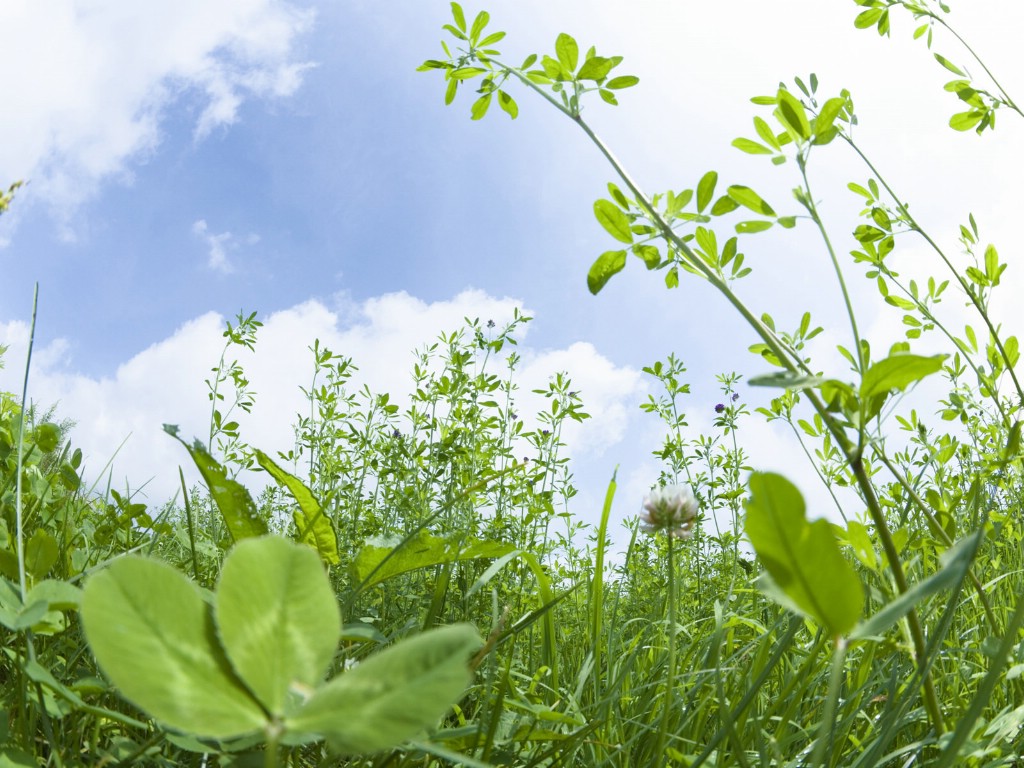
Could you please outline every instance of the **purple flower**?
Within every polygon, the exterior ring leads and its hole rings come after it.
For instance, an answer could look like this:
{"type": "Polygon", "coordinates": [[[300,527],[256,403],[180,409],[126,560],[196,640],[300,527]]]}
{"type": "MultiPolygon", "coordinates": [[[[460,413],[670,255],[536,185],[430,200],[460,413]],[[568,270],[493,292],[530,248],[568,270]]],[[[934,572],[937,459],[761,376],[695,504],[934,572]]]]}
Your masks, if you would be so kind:
{"type": "Polygon", "coordinates": [[[643,530],[651,534],[662,531],[673,538],[688,538],[692,533],[692,529],[697,516],[698,507],[689,485],[674,485],[654,489],[644,500],[643,511],[640,516],[640,523],[643,530]]]}
{"type": "Polygon", "coordinates": [[[738,393],[734,393],[731,398],[733,402],[737,401],[739,398],[740,397],[738,393]]]}
{"type": "Polygon", "coordinates": [[[495,323],[493,319],[489,319],[486,324],[488,328],[493,328],[495,327],[495,323]]]}
{"type": "Polygon", "coordinates": [[[394,429],[392,435],[393,438],[400,438],[401,434],[400,430],[396,429],[394,429]]]}
{"type": "Polygon", "coordinates": [[[723,403],[719,403],[717,404],[716,404],[714,409],[716,413],[723,413],[726,407],[723,403]]]}

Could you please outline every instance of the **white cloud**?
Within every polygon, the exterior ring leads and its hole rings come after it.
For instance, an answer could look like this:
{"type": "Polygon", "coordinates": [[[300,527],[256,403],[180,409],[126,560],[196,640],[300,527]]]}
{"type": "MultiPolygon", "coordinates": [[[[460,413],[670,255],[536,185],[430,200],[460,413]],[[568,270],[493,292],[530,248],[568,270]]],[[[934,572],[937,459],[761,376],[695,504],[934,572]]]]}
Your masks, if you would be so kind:
{"type": "Polygon", "coordinates": [[[0,101],[4,106],[4,140],[0,144],[0,179],[30,178],[34,182],[24,193],[26,197],[37,196],[57,208],[73,206],[89,196],[100,182],[111,177],[128,177],[132,163],[143,159],[160,143],[160,125],[170,105],[185,95],[199,95],[201,107],[194,129],[197,138],[237,120],[239,106],[248,98],[287,96],[296,90],[306,65],[295,60],[295,38],[312,24],[313,12],[280,0],[240,0],[212,3],[201,0],[156,0],[144,3],[102,0],[86,4],[63,0],[42,4],[29,0],[8,0],[0,5],[0,47],[8,61],[18,62],[17,75],[0,79],[0,101]]]}
{"type": "MultiPolygon", "coordinates": [[[[86,455],[87,472],[94,478],[126,437],[129,441],[114,461],[114,486],[136,488],[150,480],[145,492],[151,503],[171,497],[179,485],[177,469],[181,464],[190,483],[196,479],[182,448],[161,431],[164,423],[179,424],[183,438],[205,439],[210,409],[205,380],[221,355],[223,318],[212,312],[184,323],[172,335],[133,356],[108,377],[92,378],[67,369],[68,349],[61,340],[35,352],[29,398],[45,407],[59,401],[58,414],[78,422],[71,439],[86,455]]],[[[243,438],[270,453],[293,447],[292,423],[305,404],[299,386],[309,386],[312,369],[310,347],[316,340],[339,355],[350,356],[359,368],[354,389],[365,383],[375,393],[390,392],[393,402],[404,403],[412,389],[413,350],[435,342],[440,333],[459,329],[467,318],[494,319],[499,326],[511,319],[520,302],[468,289],[448,301],[424,302],[401,292],[356,303],[341,298],[336,312],[314,299],[266,317],[253,353],[233,350],[257,394],[253,415],[241,417],[243,438]]],[[[568,454],[595,457],[622,438],[638,401],[639,372],[614,366],[590,344],[577,343],[563,350],[532,350],[525,342],[526,332],[520,332],[516,349],[524,358],[519,384],[524,414],[531,407],[529,389],[545,385],[548,375],[567,368],[595,418],[567,430],[568,454]]],[[[24,322],[0,323],[0,344],[10,344],[6,369],[0,370],[0,389],[20,391],[20,371],[28,336],[24,322]]],[[[263,484],[263,476],[245,478],[251,488],[263,484]]]]}
{"type": "Polygon", "coordinates": [[[259,242],[260,238],[255,234],[250,234],[243,238],[239,238],[228,231],[217,233],[210,232],[207,222],[203,219],[195,221],[192,227],[193,234],[203,240],[207,247],[208,253],[207,265],[211,270],[225,274],[233,273],[235,268],[229,257],[229,252],[238,250],[241,245],[253,245],[259,242]]]}

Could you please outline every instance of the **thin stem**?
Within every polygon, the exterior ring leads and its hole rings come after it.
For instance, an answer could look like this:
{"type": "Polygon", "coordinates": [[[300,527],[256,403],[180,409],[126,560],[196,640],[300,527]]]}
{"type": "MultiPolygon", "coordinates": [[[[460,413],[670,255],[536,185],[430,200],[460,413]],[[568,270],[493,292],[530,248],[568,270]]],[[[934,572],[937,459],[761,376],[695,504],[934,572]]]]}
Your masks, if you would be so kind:
{"type": "Polygon", "coordinates": [[[21,601],[25,603],[27,596],[27,585],[24,544],[22,489],[26,417],[27,407],[27,396],[29,376],[36,324],[39,287],[38,281],[34,289],[33,304],[29,337],[22,391],[17,463],[16,490],[15,495],[16,509],[17,551],[21,601]]]}
{"type": "Polygon", "coordinates": [[[939,16],[932,14],[930,16],[955,37],[978,63],[992,82],[1000,92],[1006,105],[1024,118],[1024,113],[1014,102],[1003,87],[974,50],[962,37],[939,16]]]}
{"type": "Polygon", "coordinates": [[[835,714],[836,706],[843,681],[845,660],[847,645],[845,638],[839,636],[834,639],[835,645],[832,661],[828,692],[825,702],[825,707],[819,724],[817,740],[814,748],[810,765],[816,768],[823,763],[826,750],[832,740],[835,724],[835,714]]]}
{"type": "Polygon", "coordinates": [[[666,537],[667,543],[668,586],[668,637],[666,687],[663,699],[663,706],[662,717],[654,759],[661,762],[665,746],[671,712],[671,705],[675,680],[676,606],[674,547],[674,537],[669,533],[666,537]]]}

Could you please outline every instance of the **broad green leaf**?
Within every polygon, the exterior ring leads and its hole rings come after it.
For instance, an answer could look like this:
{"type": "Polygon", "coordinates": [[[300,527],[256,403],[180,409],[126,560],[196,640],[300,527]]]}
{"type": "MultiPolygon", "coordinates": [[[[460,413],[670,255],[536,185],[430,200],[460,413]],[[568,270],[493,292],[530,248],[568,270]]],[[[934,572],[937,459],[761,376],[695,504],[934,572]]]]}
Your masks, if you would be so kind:
{"type": "Polygon", "coordinates": [[[722,195],[715,203],[712,207],[710,212],[712,216],[720,216],[731,212],[737,209],[739,205],[733,198],[728,195],[722,195]]]}
{"type": "Polygon", "coordinates": [[[773,222],[762,220],[741,221],[735,225],[736,232],[742,234],[751,234],[767,230],[773,226],[773,222]]]}
{"type": "Polygon", "coordinates": [[[819,623],[833,636],[842,636],[854,627],[861,615],[864,601],[863,589],[855,571],[842,555],[830,524],[822,518],[811,523],[807,520],[804,500],[796,487],[782,476],[771,473],[753,473],[750,478],[751,497],[746,503],[745,532],[774,583],[799,610],[819,623]]]}
{"type": "Polygon", "coordinates": [[[635,76],[619,76],[612,79],[606,83],[604,87],[613,90],[623,89],[635,86],[639,83],[639,78],[635,76]]]}
{"type": "Polygon", "coordinates": [[[595,56],[585,61],[577,73],[577,79],[599,81],[607,77],[614,65],[614,60],[599,56],[595,56]]]}
{"type": "Polygon", "coordinates": [[[506,92],[502,90],[498,90],[498,101],[500,108],[508,114],[512,120],[518,116],[519,110],[516,101],[506,92]]]}
{"type": "Polygon", "coordinates": [[[952,129],[959,131],[966,131],[975,127],[985,116],[986,112],[977,110],[970,110],[970,111],[954,114],[950,119],[949,124],[952,129]]]}
{"type": "Polygon", "coordinates": [[[702,213],[714,196],[714,192],[718,179],[718,175],[716,171],[709,171],[702,176],[698,183],[696,192],[697,196],[697,209],[699,213],[702,213]]]}
{"type": "Polygon", "coordinates": [[[216,638],[211,608],[204,600],[198,587],[165,563],[127,555],[91,577],[84,587],[81,612],[86,638],[101,669],[126,698],[167,727],[203,737],[225,739],[253,732],[267,724],[263,711],[235,675],[216,638]]]}
{"type": "Polygon", "coordinates": [[[740,137],[732,141],[732,146],[746,153],[755,155],[760,154],[772,154],[773,150],[749,139],[740,137]]]}
{"type": "Polygon", "coordinates": [[[860,397],[865,400],[876,395],[884,394],[894,389],[901,391],[911,384],[921,380],[942,368],[943,362],[948,355],[943,354],[927,357],[904,353],[896,353],[870,366],[864,376],[860,389],[860,397]]]}
{"type": "Polygon", "coordinates": [[[648,270],[656,269],[660,263],[660,254],[656,246],[645,244],[643,245],[634,245],[632,249],[634,254],[643,260],[648,270]]]}
{"type": "Polygon", "coordinates": [[[578,46],[574,38],[566,33],[560,33],[556,39],[555,47],[555,51],[559,61],[564,68],[571,74],[575,71],[578,63],[578,46]]]}
{"type": "Polygon", "coordinates": [[[777,150],[781,149],[780,145],[777,138],[766,121],[760,117],[755,117],[754,122],[755,128],[760,138],[768,145],[777,150]]]}
{"type": "Polygon", "coordinates": [[[49,453],[55,450],[59,444],[61,433],[60,427],[56,424],[48,422],[37,425],[32,432],[32,439],[43,453],[49,453]]]}
{"type": "Polygon", "coordinates": [[[599,199],[594,204],[594,212],[595,216],[604,229],[616,239],[630,245],[633,241],[633,234],[630,228],[630,221],[625,213],[611,201],[604,199],[599,199]]]}
{"type": "Polygon", "coordinates": [[[314,548],[326,564],[335,565],[340,562],[336,532],[329,518],[322,509],[320,504],[311,491],[301,480],[282,469],[262,451],[256,450],[255,455],[258,464],[271,475],[278,484],[287,489],[299,506],[292,514],[299,541],[314,548]]]}
{"type": "Polygon", "coordinates": [[[471,680],[468,664],[471,654],[480,647],[481,642],[474,629],[467,624],[456,624],[427,632],[402,641],[343,673],[318,690],[300,710],[286,719],[285,726],[289,731],[322,736],[334,751],[345,754],[360,754],[376,752],[396,746],[436,723],[462,695],[471,680]]]}
{"type": "Polygon", "coordinates": [[[960,583],[966,574],[984,531],[980,531],[958,542],[942,555],[943,565],[939,570],[911,587],[904,593],[896,597],[875,614],[857,626],[850,634],[850,640],[864,639],[881,635],[917,605],[938,592],[951,588],[960,583]]]}
{"type": "Polygon", "coordinates": [[[237,674],[269,712],[277,716],[284,715],[288,701],[303,691],[309,692],[323,681],[337,647],[341,624],[336,598],[319,559],[311,549],[279,537],[263,537],[244,541],[233,548],[225,560],[215,597],[215,614],[221,643],[237,674]]]}
{"type": "Polygon", "coordinates": [[[366,545],[357,554],[352,566],[355,579],[365,587],[369,587],[401,574],[421,568],[482,558],[496,558],[513,551],[514,547],[503,543],[478,540],[460,542],[434,536],[424,531],[411,538],[389,545],[366,545]]]}
{"type": "Polygon", "coordinates": [[[44,578],[56,562],[59,556],[59,552],[57,542],[49,532],[39,527],[25,544],[25,569],[36,580],[44,578]]]}
{"type": "Polygon", "coordinates": [[[856,28],[861,29],[867,29],[875,25],[884,12],[884,9],[872,8],[858,14],[854,22],[856,28]]]}
{"type": "Polygon", "coordinates": [[[609,251],[604,253],[595,260],[588,273],[587,278],[588,289],[595,295],[605,286],[612,276],[619,272],[625,267],[627,254],[625,250],[609,251]]]}
{"type": "Polygon", "coordinates": [[[247,489],[235,480],[228,478],[225,470],[206,450],[198,440],[190,445],[177,436],[178,427],[164,424],[164,430],[180,442],[188,451],[200,472],[226,524],[227,529],[233,541],[239,541],[246,538],[264,535],[268,532],[266,524],[258,515],[256,507],[247,489]]]}
{"type": "Polygon", "coordinates": [[[78,609],[81,601],[82,590],[69,582],[50,579],[38,582],[29,592],[27,598],[29,604],[41,600],[46,602],[50,610],[64,611],[78,609]]]}
{"type": "Polygon", "coordinates": [[[816,135],[821,136],[831,129],[836,119],[846,104],[846,100],[838,97],[833,97],[826,101],[815,120],[814,125],[814,131],[816,135]]]}
{"type": "Polygon", "coordinates": [[[776,216],[775,212],[755,191],[748,187],[740,185],[733,185],[728,188],[727,192],[730,198],[731,198],[741,205],[757,213],[768,216],[776,216]]]}
{"type": "Polygon", "coordinates": [[[824,380],[820,377],[799,374],[789,371],[782,371],[754,376],[748,380],[748,384],[752,386],[777,387],[798,390],[817,386],[824,380]]]}
{"type": "Polygon", "coordinates": [[[811,135],[810,125],[805,109],[798,99],[785,89],[779,89],[778,94],[778,106],[776,114],[795,136],[807,140],[811,135]]]}
{"type": "Polygon", "coordinates": [[[492,99],[492,93],[486,93],[475,101],[471,108],[471,120],[480,120],[486,115],[492,99]]]}

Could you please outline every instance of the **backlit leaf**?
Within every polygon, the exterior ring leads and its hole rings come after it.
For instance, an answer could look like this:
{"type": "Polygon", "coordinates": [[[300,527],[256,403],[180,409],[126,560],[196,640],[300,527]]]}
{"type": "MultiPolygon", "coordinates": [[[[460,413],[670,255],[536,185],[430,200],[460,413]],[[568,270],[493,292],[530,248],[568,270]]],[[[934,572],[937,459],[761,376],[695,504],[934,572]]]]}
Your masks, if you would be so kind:
{"type": "Polygon", "coordinates": [[[865,399],[894,390],[902,391],[911,384],[921,380],[931,374],[941,370],[943,362],[948,355],[942,354],[928,357],[904,353],[896,353],[870,366],[864,376],[860,390],[860,398],[865,399]]]}
{"type": "Polygon", "coordinates": [[[167,727],[202,737],[224,739],[257,731],[267,723],[263,711],[235,675],[216,638],[211,610],[196,585],[165,563],[127,555],[91,577],[84,588],[81,613],[87,640],[101,669],[125,697],[167,727]]]}
{"type": "Polygon", "coordinates": [[[821,518],[812,523],[807,520],[804,500],[796,487],[782,476],[771,473],[753,473],[749,481],[751,497],[746,504],[745,532],[775,585],[794,607],[820,624],[833,636],[842,636],[854,627],[861,615],[864,602],[864,592],[857,574],[843,556],[829,522],[821,518]]]}
{"type": "Polygon", "coordinates": [[[316,550],[325,563],[332,565],[340,563],[336,533],[332,524],[311,491],[301,480],[282,469],[262,451],[256,450],[255,455],[258,464],[273,477],[278,484],[287,490],[297,503],[297,508],[292,512],[298,540],[316,550]]]}
{"type": "Polygon", "coordinates": [[[631,244],[633,240],[633,234],[630,228],[630,221],[625,213],[611,201],[604,199],[599,199],[594,204],[594,212],[595,216],[604,229],[616,239],[624,243],[631,244]]]}
{"type": "Polygon", "coordinates": [[[555,47],[555,51],[559,61],[564,68],[571,74],[576,70],[578,59],[578,46],[574,38],[565,33],[560,33],[556,39],[555,47]]]}

